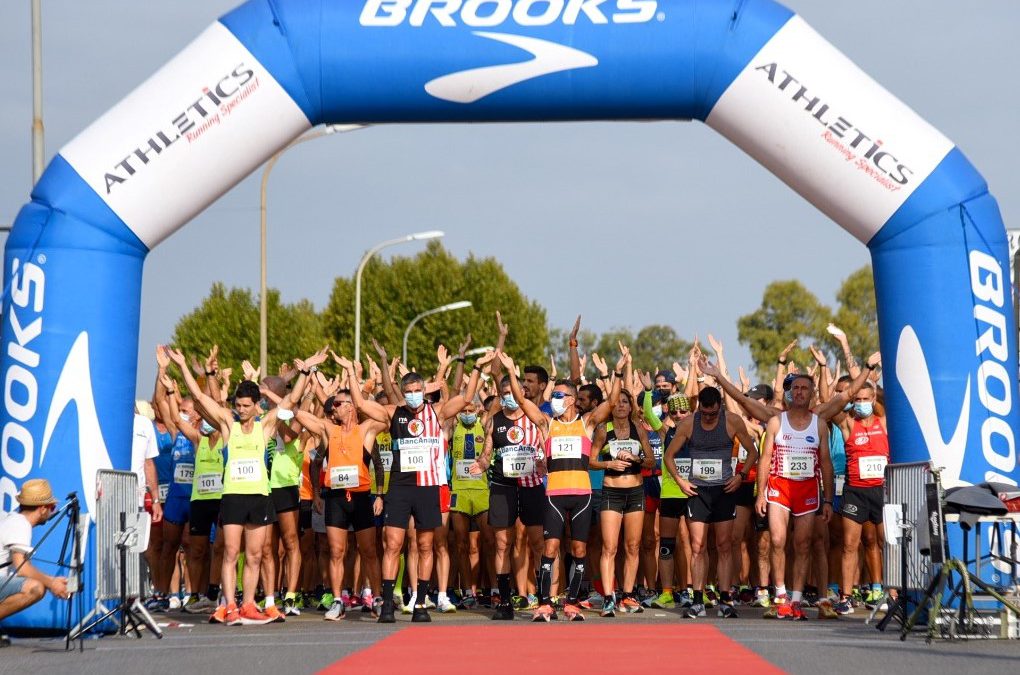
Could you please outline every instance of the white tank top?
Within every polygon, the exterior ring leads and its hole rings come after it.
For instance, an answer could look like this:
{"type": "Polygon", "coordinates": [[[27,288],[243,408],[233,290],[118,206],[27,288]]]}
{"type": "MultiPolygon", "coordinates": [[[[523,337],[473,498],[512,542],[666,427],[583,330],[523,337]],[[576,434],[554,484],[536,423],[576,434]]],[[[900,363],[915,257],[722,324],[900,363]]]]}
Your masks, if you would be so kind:
{"type": "Polygon", "coordinates": [[[807,428],[803,430],[794,429],[790,423],[787,412],[782,412],[781,417],[781,428],[775,439],[770,468],[770,475],[797,481],[817,479],[818,471],[819,436],[817,415],[813,414],[807,428]]]}

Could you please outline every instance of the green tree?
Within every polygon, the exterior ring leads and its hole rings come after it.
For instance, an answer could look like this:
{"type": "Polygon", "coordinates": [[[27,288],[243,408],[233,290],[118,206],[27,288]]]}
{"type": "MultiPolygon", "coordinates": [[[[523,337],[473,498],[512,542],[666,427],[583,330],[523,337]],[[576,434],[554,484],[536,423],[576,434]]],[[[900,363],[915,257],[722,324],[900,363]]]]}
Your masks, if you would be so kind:
{"type": "MultiPolygon", "coordinates": [[[[524,296],[495,259],[470,257],[461,262],[436,242],[431,242],[425,250],[413,257],[395,257],[388,262],[375,257],[367,264],[362,279],[361,354],[375,358],[371,340],[377,339],[391,357],[400,355],[404,330],[413,318],[424,311],[452,302],[464,300],[472,302],[472,307],[430,316],[418,322],[411,332],[408,344],[408,365],[429,373],[435,368],[435,348],[441,343],[453,352],[468,333],[472,334],[472,347],[495,346],[499,336],[494,313],[499,310],[510,331],[505,349],[520,362],[547,363],[548,336],[544,308],[524,296]]],[[[339,353],[354,355],[354,282],[352,278],[338,277],[322,317],[329,342],[339,353]]]]}
{"type": "Polygon", "coordinates": [[[738,338],[741,344],[748,346],[760,378],[769,378],[773,375],[777,357],[787,344],[794,340],[799,341],[801,346],[792,351],[789,358],[803,367],[813,362],[806,346],[814,342],[829,353],[833,353],[838,349],[830,340],[822,340],[827,325],[831,318],[831,310],[819,300],[797,280],[771,282],[765,289],[761,306],[753,312],[738,319],[738,338]]]}
{"type": "MultiPolygon", "coordinates": [[[[245,358],[257,365],[259,354],[259,302],[252,290],[237,288],[226,289],[222,283],[214,283],[209,294],[196,309],[182,317],[176,325],[171,342],[188,356],[194,355],[202,359],[214,344],[219,345],[219,362],[221,367],[233,369],[235,383],[241,374],[240,364],[245,358]]],[[[270,289],[267,296],[268,319],[267,366],[271,374],[276,372],[281,363],[308,356],[322,347],[326,340],[322,320],[309,301],[304,300],[291,304],[282,304],[278,290],[270,289]]]]}
{"type": "MultiPolygon", "coordinates": [[[[559,328],[550,328],[549,333],[549,343],[547,349],[551,357],[555,360],[558,377],[563,378],[569,377],[570,370],[569,355],[569,342],[570,328],[563,329],[559,328]]],[[[578,334],[578,352],[582,355],[590,354],[596,344],[597,336],[592,330],[581,328],[578,334]]],[[[585,366],[588,373],[592,373],[590,362],[585,366]]]]}
{"type": "Polygon", "coordinates": [[[868,265],[854,272],[844,280],[836,296],[839,306],[835,316],[834,323],[845,331],[852,351],[858,360],[862,361],[879,349],[876,300],[872,267],[868,265]]]}
{"type": "Polygon", "coordinates": [[[642,328],[637,334],[631,346],[634,367],[643,370],[653,371],[660,370],[670,371],[672,363],[676,361],[684,362],[693,344],[681,338],[671,326],[654,324],[642,328]]]}

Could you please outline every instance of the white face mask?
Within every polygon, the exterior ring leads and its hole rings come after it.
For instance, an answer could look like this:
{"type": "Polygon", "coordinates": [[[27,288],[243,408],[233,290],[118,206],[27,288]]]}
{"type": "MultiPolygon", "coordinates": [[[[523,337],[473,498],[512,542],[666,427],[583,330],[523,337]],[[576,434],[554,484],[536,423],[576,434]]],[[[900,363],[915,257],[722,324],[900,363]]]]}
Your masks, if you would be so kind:
{"type": "Polygon", "coordinates": [[[550,402],[554,414],[558,416],[563,414],[566,410],[566,406],[565,399],[561,398],[553,398],[550,402]]]}
{"type": "Polygon", "coordinates": [[[660,405],[656,405],[652,406],[652,412],[655,417],[661,417],[662,413],[662,406],[660,405]]]}
{"type": "Polygon", "coordinates": [[[182,412],[180,413],[180,417],[183,421],[187,422],[190,422],[191,417],[188,413],[182,412]]]}

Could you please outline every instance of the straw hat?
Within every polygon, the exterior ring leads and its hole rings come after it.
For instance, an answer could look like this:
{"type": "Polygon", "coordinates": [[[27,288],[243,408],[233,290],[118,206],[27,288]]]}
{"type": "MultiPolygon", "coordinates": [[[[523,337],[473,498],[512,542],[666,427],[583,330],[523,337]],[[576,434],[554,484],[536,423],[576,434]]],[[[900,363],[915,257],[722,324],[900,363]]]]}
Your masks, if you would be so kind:
{"type": "Polygon", "coordinates": [[[151,421],[155,421],[155,414],[150,402],[143,400],[136,400],[135,405],[135,411],[151,421]]]}
{"type": "Polygon", "coordinates": [[[53,496],[51,487],[47,479],[31,479],[22,484],[21,492],[17,496],[18,503],[23,506],[39,506],[56,504],[57,500],[53,496]]]}

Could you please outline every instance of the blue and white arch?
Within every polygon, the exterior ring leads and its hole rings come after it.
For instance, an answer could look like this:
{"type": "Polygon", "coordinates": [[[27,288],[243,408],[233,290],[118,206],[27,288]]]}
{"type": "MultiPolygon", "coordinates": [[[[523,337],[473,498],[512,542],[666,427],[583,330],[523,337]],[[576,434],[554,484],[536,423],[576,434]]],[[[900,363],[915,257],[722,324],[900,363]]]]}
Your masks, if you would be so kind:
{"type": "MultiPolygon", "coordinates": [[[[1007,242],[999,211],[983,179],[954,144],[856,67],[790,10],[768,0],[250,0],[209,27],[179,55],[60,151],[21,211],[5,248],[3,320],[0,508],[11,510],[16,486],[29,477],[47,477],[60,495],[79,490],[92,509],[96,468],[129,466],[142,263],[148,252],[303,131],[319,123],[456,122],[617,119],[699,119],[732,140],[872,250],[894,460],[932,459],[946,468],[946,482],[1017,481],[1017,349],[1009,291],[1007,242]]],[[[17,617],[32,627],[57,623],[52,604],[17,617]]]]}

